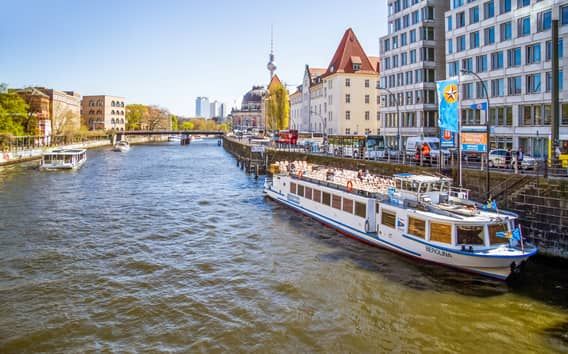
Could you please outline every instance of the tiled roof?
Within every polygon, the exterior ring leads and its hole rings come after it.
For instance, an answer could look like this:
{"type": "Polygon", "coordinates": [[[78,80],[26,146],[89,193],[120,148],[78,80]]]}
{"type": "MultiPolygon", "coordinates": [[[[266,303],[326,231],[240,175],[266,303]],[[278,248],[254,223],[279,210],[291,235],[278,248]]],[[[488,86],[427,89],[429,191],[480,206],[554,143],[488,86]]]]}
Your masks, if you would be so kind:
{"type": "Polygon", "coordinates": [[[369,74],[370,73],[377,73],[375,67],[369,59],[351,28],[348,28],[345,32],[343,37],[326,71],[325,76],[328,76],[335,73],[356,73],[353,69],[353,64],[359,64],[361,69],[356,72],[369,74]]]}
{"type": "Polygon", "coordinates": [[[380,58],[375,56],[370,56],[368,57],[375,70],[375,71],[380,72],[380,58]]]}
{"type": "Polygon", "coordinates": [[[312,79],[313,79],[316,77],[323,75],[328,70],[324,68],[309,68],[309,72],[312,79]]]}

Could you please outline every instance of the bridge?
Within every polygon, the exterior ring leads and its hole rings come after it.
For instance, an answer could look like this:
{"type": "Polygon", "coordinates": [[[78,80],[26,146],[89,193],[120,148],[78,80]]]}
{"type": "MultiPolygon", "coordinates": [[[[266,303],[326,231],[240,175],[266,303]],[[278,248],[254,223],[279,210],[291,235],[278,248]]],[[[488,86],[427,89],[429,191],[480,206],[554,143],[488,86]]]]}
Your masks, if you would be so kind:
{"type": "Polygon", "coordinates": [[[225,134],[225,131],[215,130],[209,130],[211,131],[203,130],[194,130],[186,131],[174,130],[145,130],[147,131],[139,130],[134,131],[120,131],[115,133],[118,135],[142,135],[146,136],[153,135],[210,135],[221,136],[225,134]]]}

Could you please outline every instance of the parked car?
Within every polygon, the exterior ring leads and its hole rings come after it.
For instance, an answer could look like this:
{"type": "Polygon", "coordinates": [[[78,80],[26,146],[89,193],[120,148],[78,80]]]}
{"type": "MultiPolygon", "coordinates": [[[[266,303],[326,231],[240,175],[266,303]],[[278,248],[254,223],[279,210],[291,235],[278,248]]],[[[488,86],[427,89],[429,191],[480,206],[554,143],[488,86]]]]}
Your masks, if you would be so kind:
{"type": "MultiPolygon", "coordinates": [[[[496,149],[490,151],[489,156],[489,167],[514,168],[517,161],[517,150],[513,150],[509,151],[505,149],[496,149]],[[506,155],[511,154],[508,156],[506,155]]],[[[523,159],[520,164],[519,168],[525,170],[538,168],[538,160],[531,156],[524,153],[523,159]]]]}

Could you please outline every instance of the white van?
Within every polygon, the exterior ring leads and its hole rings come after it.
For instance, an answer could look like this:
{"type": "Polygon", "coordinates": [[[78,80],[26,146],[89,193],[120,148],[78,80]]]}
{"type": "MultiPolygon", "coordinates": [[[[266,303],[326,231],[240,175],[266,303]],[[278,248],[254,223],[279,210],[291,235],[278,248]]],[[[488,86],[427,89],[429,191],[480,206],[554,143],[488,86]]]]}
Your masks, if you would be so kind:
{"type": "MultiPolygon", "coordinates": [[[[436,159],[440,154],[440,142],[439,138],[435,137],[409,137],[406,142],[405,155],[406,153],[407,158],[414,158],[418,147],[422,149],[423,144],[425,143],[429,146],[430,150],[430,155],[436,159]]],[[[449,151],[444,149],[443,148],[442,152],[446,158],[449,157],[449,151]]]]}

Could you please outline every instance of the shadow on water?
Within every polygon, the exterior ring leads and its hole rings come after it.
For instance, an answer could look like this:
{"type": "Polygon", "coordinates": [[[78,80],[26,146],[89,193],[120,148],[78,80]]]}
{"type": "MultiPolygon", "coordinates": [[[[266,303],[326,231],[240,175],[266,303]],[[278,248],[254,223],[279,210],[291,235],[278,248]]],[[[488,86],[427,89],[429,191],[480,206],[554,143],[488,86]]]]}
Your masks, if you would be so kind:
{"type": "MultiPolygon", "coordinates": [[[[535,257],[526,264],[521,274],[505,282],[474,274],[470,274],[442,266],[411,258],[377,247],[370,246],[358,241],[342,235],[338,232],[328,227],[317,228],[313,225],[321,225],[317,221],[271,201],[275,207],[275,211],[281,210],[286,212],[275,212],[274,217],[289,223],[291,228],[301,234],[305,234],[305,230],[320,230],[308,232],[308,236],[334,249],[335,251],[319,255],[318,259],[323,262],[338,262],[346,260],[364,270],[373,272],[389,281],[401,284],[415,290],[446,292],[453,292],[464,296],[485,297],[498,296],[510,292],[568,310],[568,262],[560,260],[553,260],[543,257],[535,257]]],[[[566,327],[561,327],[557,329],[550,329],[561,331],[566,327]]]]}

